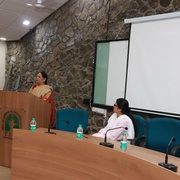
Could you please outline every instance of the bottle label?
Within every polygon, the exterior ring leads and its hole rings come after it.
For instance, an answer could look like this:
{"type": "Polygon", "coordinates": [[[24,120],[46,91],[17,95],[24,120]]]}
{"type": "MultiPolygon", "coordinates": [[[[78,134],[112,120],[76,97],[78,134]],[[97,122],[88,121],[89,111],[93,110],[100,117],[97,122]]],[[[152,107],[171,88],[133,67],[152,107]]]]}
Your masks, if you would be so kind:
{"type": "Polygon", "coordinates": [[[80,140],[83,138],[83,133],[81,132],[77,132],[76,138],[80,140]]]}
{"type": "Polygon", "coordinates": [[[32,132],[36,131],[36,125],[32,125],[31,124],[30,129],[32,132]]]}
{"type": "Polygon", "coordinates": [[[120,147],[122,150],[126,150],[127,148],[127,141],[121,141],[120,143],[120,147]]]}

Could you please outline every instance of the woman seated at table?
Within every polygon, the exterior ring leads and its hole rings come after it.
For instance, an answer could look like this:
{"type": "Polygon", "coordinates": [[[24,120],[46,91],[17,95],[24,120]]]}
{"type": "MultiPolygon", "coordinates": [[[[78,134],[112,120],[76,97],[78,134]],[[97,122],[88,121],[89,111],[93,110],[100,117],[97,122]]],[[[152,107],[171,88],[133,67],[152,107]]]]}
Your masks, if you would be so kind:
{"type": "Polygon", "coordinates": [[[55,112],[54,101],[54,97],[52,88],[48,85],[47,84],[48,77],[46,73],[44,72],[39,72],[37,75],[36,80],[37,86],[36,84],[31,87],[29,91],[29,93],[30,93],[50,103],[51,105],[51,109],[50,122],[49,126],[52,128],[55,127],[55,112]]]}
{"type": "Polygon", "coordinates": [[[106,131],[107,133],[107,138],[107,139],[114,140],[121,140],[123,132],[126,132],[127,134],[127,138],[129,139],[133,139],[135,136],[135,125],[133,117],[129,107],[129,104],[127,100],[123,98],[119,98],[118,100],[117,98],[115,105],[114,103],[113,112],[114,112],[109,119],[108,122],[107,126],[103,128],[98,132],[92,135],[93,136],[100,137],[104,138],[106,133],[106,131]],[[109,129],[115,128],[117,127],[127,127],[128,129],[126,130],[125,128],[121,128],[113,130],[110,130],[109,129]],[[110,131],[107,132],[107,131],[108,130],[110,131]]]}

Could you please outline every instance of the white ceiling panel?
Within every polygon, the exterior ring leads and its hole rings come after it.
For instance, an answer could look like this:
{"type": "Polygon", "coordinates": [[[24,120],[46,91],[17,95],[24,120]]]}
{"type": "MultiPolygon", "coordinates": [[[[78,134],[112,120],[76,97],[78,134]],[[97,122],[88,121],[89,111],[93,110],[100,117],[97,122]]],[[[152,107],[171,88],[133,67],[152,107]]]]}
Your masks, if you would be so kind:
{"type": "Polygon", "coordinates": [[[8,25],[12,23],[14,22],[12,21],[15,21],[19,16],[19,14],[17,13],[11,12],[13,11],[9,11],[2,9],[0,9],[0,24],[8,25]]]}
{"type": "Polygon", "coordinates": [[[14,27],[26,29],[32,29],[34,27],[39,24],[39,23],[42,19],[37,18],[35,17],[23,15],[21,15],[18,19],[11,24],[12,27],[14,27]],[[29,20],[30,22],[31,23],[27,26],[25,26],[21,23],[26,20],[29,20]]]}
{"type": "Polygon", "coordinates": [[[14,1],[8,2],[4,1],[1,5],[1,8],[7,10],[12,11],[18,13],[23,13],[27,8],[28,7],[24,5],[24,7],[22,3],[21,4],[19,3],[20,4],[15,4],[11,3],[14,1]]]}
{"type": "Polygon", "coordinates": [[[53,11],[51,11],[47,9],[38,9],[33,7],[29,9],[25,12],[23,13],[26,15],[39,18],[41,19],[45,19],[47,17],[51,14],[52,14],[53,11]]]}
{"type": "Polygon", "coordinates": [[[41,0],[0,0],[0,38],[3,37],[7,39],[7,41],[19,40],[22,37],[42,21],[67,2],[69,1],[67,0],[42,0],[42,1],[43,2],[39,4],[43,6],[44,7],[36,7],[38,1],[39,3],[41,0]],[[29,26],[24,26],[23,23],[24,20],[29,20],[30,22],[29,26]],[[27,5],[27,3],[33,4],[32,5],[32,7],[27,5]]]}
{"type": "Polygon", "coordinates": [[[3,24],[0,24],[0,32],[4,30],[7,26],[3,24]]]}
{"type": "Polygon", "coordinates": [[[17,40],[15,39],[20,39],[22,36],[22,34],[25,34],[29,32],[29,30],[27,29],[23,29],[21,28],[11,27],[10,26],[6,28],[6,31],[4,31],[1,33],[3,37],[7,37],[8,35],[9,39],[10,39],[17,40]]]}

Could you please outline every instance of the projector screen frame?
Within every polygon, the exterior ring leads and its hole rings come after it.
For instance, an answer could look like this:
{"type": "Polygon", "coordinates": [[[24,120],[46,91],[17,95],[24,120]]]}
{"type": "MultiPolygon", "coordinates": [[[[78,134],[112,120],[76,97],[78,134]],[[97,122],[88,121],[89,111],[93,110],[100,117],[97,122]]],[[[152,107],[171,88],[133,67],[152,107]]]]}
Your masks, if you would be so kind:
{"type": "MultiPolygon", "coordinates": [[[[92,93],[92,97],[91,102],[92,107],[97,107],[106,109],[111,108],[112,108],[114,103],[115,103],[116,99],[121,97],[124,98],[125,96],[126,83],[127,75],[128,55],[129,47],[128,49],[129,43],[129,39],[115,39],[113,40],[99,40],[95,42],[95,47],[94,60],[93,77],[92,93]],[[122,96],[121,95],[117,95],[117,96],[113,98],[113,102],[110,104],[103,103],[99,103],[95,102],[96,85],[97,71],[96,73],[97,67],[98,46],[99,44],[103,44],[105,43],[109,43],[109,46],[114,46],[116,43],[120,43],[120,47],[122,44],[122,49],[120,49],[120,51],[122,55],[120,61],[118,61],[118,63],[122,63],[122,69],[121,74],[122,72],[122,79],[119,81],[122,81],[122,88],[120,87],[118,88],[122,89],[123,92],[121,92],[122,96]],[[111,42],[111,45],[110,44],[111,42]]],[[[108,63],[110,62],[109,58],[109,54],[107,54],[108,56],[108,63]]],[[[119,78],[117,75],[115,80],[117,81],[119,78]]],[[[107,73],[106,76],[107,76],[109,69],[103,74],[107,73]]],[[[107,85],[106,83],[106,87],[107,89],[107,85]]],[[[104,92],[103,92],[104,94],[106,93],[104,92]]],[[[112,50],[111,47],[110,49],[112,50]]],[[[107,53],[106,51],[105,53],[107,53]]]]}
{"type": "MultiPolygon", "coordinates": [[[[144,23],[146,28],[150,29],[152,33],[153,32],[153,28],[147,27],[147,23],[152,24],[153,22],[156,23],[160,21],[170,23],[168,22],[177,21],[180,17],[180,12],[177,12],[173,13],[168,13],[159,15],[155,15],[143,17],[129,19],[125,19],[125,24],[130,23],[131,29],[130,28],[129,48],[129,53],[128,64],[129,62],[128,71],[129,71],[127,77],[126,94],[125,98],[129,98],[130,106],[131,110],[135,112],[160,115],[174,117],[180,117],[180,111],[171,108],[171,110],[166,108],[163,109],[163,107],[155,108],[156,107],[155,105],[154,109],[149,106],[149,108],[147,107],[142,107],[144,106],[140,103],[139,102],[136,106],[135,103],[131,103],[137,98],[130,99],[132,98],[128,95],[128,91],[132,90],[132,80],[131,80],[131,83],[129,79],[129,72],[133,72],[132,71],[136,72],[137,68],[132,68],[133,67],[131,63],[132,62],[134,62],[134,64],[137,64],[137,61],[133,61],[131,47],[135,53],[136,52],[137,55],[139,53],[135,50],[134,46],[131,45],[131,41],[133,41],[133,39],[131,36],[132,35],[131,30],[132,32],[132,25],[136,25],[136,26],[141,23],[142,24],[144,23]],[[127,83],[131,84],[130,88],[127,83]]],[[[131,79],[132,79],[133,76],[133,80],[137,82],[135,76],[131,75],[131,79]]],[[[140,49],[140,48],[139,44],[134,42],[135,45],[140,49]]],[[[164,41],[167,41],[167,42],[163,44],[169,44],[167,40],[167,35],[164,41]]],[[[172,67],[167,63],[166,68],[167,70],[167,67],[172,67]]],[[[144,38],[143,39],[142,44],[145,45],[144,38]]],[[[169,104],[171,104],[177,101],[176,100],[175,98],[174,101],[169,104]]],[[[164,28],[161,24],[163,31],[164,29],[166,30],[167,28],[164,28]]],[[[146,66],[145,70],[143,68],[143,71],[148,70],[146,66]]],[[[173,46],[169,46],[169,48],[173,48],[174,50],[173,46]]],[[[157,86],[151,86],[156,89],[157,86]]],[[[150,69],[154,69],[154,68],[150,66],[150,69]]],[[[177,71],[173,71],[175,72],[171,72],[172,73],[179,72],[177,71]]],[[[173,64],[174,63],[173,59],[171,59],[173,64]]],[[[166,103],[168,103],[168,98],[165,99],[167,99],[166,103]]],[[[143,30],[147,33],[149,31],[143,30]]],[[[168,30],[166,31],[171,32],[173,31],[168,30]]],[[[143,53],[147,51],[143,51],[143,47],[142,49],[143,53]]],[[[149,85],[145,83],[144,86],[149,85]]],[[[141,35],[140,41],[143,36],[141,35]]],[[[142,27],[138,29],[143,29],[143,27],[142,27]]],[[[143,59],[140,54],[139,58],[140,57],[143,59]]],[[[174,66],[178,67],[178,64],[174,66]]],[[[151,77],[145,77],[149,79],[151,77]]],[[[175,78],[177,82],[178,78],[175,78]]],[[[138,82],[137,84],[136,82],[137,88],[138,86],[138,82]]],[[[133,38],[135,39],[137,40],[137,35],[136,38],[133,38]]],[[[151,35],[147,38],[152,37],[151,35]]],[[[171,38],[170,40],[170,41],[174,38],[171,38]]],[[[169,79],[174,79],[173,77],[169,79]]],[[[178,103],[175,104],[178,106],[178,103]]],[[[148,55],[147,53],[147,57],[149,57],[148,55]]],[[[164,66],[164,62],[162,65],[164,66]]],[[[169,72],[170,71],[167,71],[165,72],[169,72]]],[[[166,79],[166,75],[165,78],[163,79],[166,79]]],[[[171,34],[176,34],[174,33],[173,33],[171,34]]],[[[159,42],[161,42],[160,39],[159,42]]],[[[167,52],[167,50],[164,51],[167,52]]],[[[178,76],[177,76],[175,77],[180,77],[178,76]]],[[[135,34],[136,30],[134,33],[135,34]]],[[[165,54],[164,52],[163,55],[165,54]]],[[[157,63],[159,62],[158,60],[157,63]]],[[[161,83],[162,85],[162,80],[161,83]]],[[[156,105],[155,101],[154,102],[156,105]]]]}

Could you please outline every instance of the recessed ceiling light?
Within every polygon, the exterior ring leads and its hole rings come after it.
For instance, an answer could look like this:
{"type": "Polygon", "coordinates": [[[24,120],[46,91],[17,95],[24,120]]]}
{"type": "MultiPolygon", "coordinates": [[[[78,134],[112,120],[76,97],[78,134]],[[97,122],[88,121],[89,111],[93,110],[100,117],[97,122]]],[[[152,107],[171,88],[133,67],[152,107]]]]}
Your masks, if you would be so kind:
{"type": "Polygon", "coordinates": [[[30,23],[30,21],[26,20],[22,23],[25,25],[29,25],[30,23]]]}
{"type": "Polygon", "coordinates": [[[34,6],[32,4],[28,3],[26,4],[29,6],[34,6]]]}
{"type": "Polygon", "coordinates": [[[0,37],[0,40],[6,41],[7,39],[3,37],[0,37]]]}

